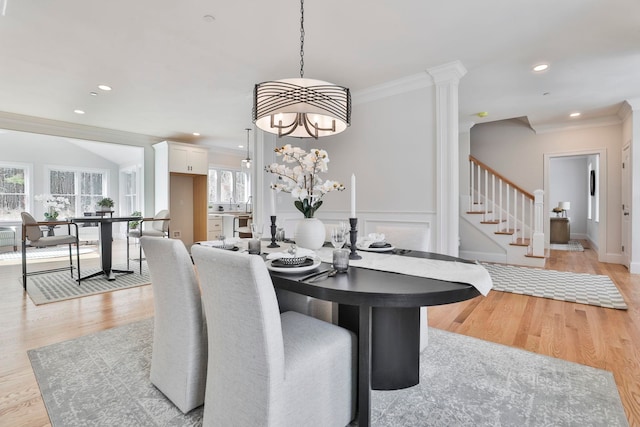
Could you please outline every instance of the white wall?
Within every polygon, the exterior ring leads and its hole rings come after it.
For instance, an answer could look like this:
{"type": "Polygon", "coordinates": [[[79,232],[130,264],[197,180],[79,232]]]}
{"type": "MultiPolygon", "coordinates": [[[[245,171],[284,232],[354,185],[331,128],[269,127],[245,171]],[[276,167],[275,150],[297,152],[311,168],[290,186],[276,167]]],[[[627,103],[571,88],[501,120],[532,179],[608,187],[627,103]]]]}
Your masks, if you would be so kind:
{"type": "Polygon", "coordinates": [[[519,120],[513,119],[477,125],[471,129],[471,154],[527,190],[532,192],[539,188],[545,189],[545,236],[549,231],[549,189],[544,188],[545,171],[544,166],[545,158],[551,156],[601,153],[600,178],[598,183],[602,202],[600,212],[601,221],[599,235],[600,261],[621,263],[621,225],[619,212],[620,202],[621,152],[622,128],[620,124],[585,128],[537,134],[526,124],[519,120]]]}
{"type": "MultiPolygon", "coordinates": [[[[436,188],[434,96],[433,86],[422,88],[353,105],[352,126],[339,135],[318,140],[265,137],[265,163],[273,162],[274,155],[269,153],[275,145],[291,144],[308,150],[315,147],[327,149],[330,160],[328,173],[321,178],[341,181],[348,189],[342,193],[332,192],[325,196],[323,205],[315,216],[328,222],[348,219],[350,208],[350,177],[353,172],[357,180],[357,213],[360,236],[373,230],[380,222],[393,221],[413,224],[417,227],[428,228],[433,224],[436,211],[435,194],[436,188]]],[[[278,220],[285,226],[288,236],[292,235],[295,222],[303,216],[293,207],[293,199],[287,194],[279,194],[276,203],[278,220]]],[[[266,218],[269,208],[269,189],[261,196],[267,201],[266,218]]],[[[275,178],[267,173],[264,178],[266,186],[275,178]]],[[[435,247],[432,240],[430,247],[435,247]]]]}

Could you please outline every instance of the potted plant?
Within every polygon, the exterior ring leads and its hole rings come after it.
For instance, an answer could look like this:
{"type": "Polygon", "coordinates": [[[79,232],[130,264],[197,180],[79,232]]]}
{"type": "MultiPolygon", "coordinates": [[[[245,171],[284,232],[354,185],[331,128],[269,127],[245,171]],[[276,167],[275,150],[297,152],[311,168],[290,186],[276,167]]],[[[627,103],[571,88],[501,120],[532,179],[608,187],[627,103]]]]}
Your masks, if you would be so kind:
{"type": "Polygon", "coordinates": [[[110,198],[106,197],[97,202],[97,205],[100,209],[97,210],[103,211],[107,211],[111,210],[114,206],[114,201],[110,198]]]}
{"type": "MultiPolygon", "coordinates": [[[[138,220],[134,221],[129,221],[129,229],[137,229],[140,223],[140,221],[136,221],[138,220]]],[[[131,216],[142,216],[141,212],[139,211],[136,211],[132,212],[131,216]]]]}

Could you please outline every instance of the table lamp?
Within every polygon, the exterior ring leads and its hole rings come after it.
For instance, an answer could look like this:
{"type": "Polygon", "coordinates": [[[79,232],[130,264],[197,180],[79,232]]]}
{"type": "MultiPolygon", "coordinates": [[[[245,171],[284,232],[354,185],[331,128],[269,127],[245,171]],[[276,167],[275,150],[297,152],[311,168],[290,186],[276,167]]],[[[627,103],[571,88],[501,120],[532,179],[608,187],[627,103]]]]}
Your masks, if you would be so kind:
{"type": "Polygon", "coordinates": [[[563,215],[563,217],[567,217],[567,211],[570,210],[570,202],[559,202],[558,208],[562,209],[563,215]]]}

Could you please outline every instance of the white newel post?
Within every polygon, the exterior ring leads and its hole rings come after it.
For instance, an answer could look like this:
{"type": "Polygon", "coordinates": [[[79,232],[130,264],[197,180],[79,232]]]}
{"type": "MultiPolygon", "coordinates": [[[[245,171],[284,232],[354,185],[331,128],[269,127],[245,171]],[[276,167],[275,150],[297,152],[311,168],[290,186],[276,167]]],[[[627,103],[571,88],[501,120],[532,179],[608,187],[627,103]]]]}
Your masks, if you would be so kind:
{"type": "Polygon", "coordinates": [[[544,242],[543,221],[544,217],[543,204],[543,199],[544,191],[539,189],[534,191],[535,216],[534,221],[534,229],[532,243],[532,255],[538,257],[544,257],[544,242]]]}

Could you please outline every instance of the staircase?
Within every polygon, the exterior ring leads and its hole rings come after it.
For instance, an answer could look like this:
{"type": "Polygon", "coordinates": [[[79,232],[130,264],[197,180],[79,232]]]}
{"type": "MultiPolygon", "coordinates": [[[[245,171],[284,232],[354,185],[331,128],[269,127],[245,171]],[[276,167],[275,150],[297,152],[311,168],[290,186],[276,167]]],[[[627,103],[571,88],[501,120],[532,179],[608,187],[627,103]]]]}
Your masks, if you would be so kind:
{"type": "Polygon", "coordinates": [[[543,216],[543,190],[537,190],[532,194],[521,188],[472,156],[469,156],[470,179],[469,192],[466,211],[461,210],[461,217],[504,250],[506,255],[505,262],[509,264],[543,267],[545,262],[544,251],[544,237],[542,224],[543,216]]]}

